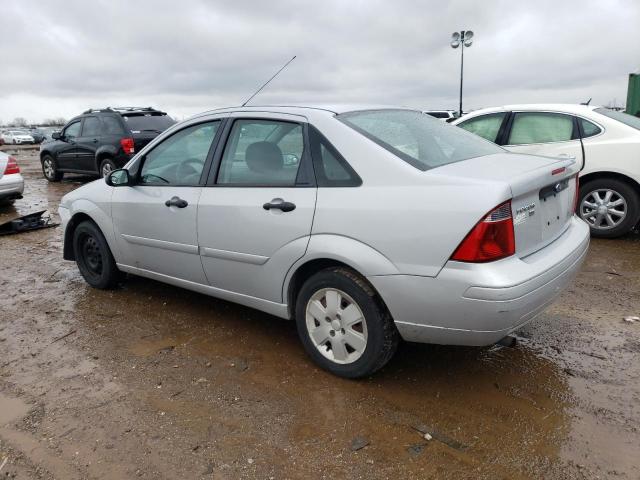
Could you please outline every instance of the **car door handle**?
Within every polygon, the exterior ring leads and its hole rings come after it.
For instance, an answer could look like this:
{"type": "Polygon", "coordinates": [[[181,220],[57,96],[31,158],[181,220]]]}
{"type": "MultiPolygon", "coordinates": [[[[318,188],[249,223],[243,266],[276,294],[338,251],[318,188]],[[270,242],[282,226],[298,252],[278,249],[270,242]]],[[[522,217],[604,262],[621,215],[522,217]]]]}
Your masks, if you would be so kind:
{"type": "Polygon", "coordinates": [[[272,201],[266,203],[262,205],[265,210],[278,209],[284,212],[288,212],[293,211],[297,206],[293,203],[284,201],[281,199],[273,199],[272,201]]]}
{"type": "Polygon", "coordinates": [[[188,202],[176,196],[175,196],[170,199],[165,201],[165,205],[168,207],[174,206],[178,208],[184,208],[188,206],[188,202]]]}

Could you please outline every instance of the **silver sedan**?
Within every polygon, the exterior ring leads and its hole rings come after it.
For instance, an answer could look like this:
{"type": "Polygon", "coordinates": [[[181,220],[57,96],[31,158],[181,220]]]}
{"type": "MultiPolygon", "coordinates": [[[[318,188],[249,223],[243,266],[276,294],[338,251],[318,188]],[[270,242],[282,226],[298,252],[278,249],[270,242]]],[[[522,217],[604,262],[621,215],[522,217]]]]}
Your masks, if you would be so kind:
{"type": "Polygon", "coordinates": [[[323,107],[270,107],[233,108],[208,112],[173,126],[138,153],[124,168],[64,196],[59,210],[63,223],[65,259],[75,260],[87,283],[98,288],[114,287],[124,271],[256,308],[280,317],[295,320],[303,346],[314,361],[335,374],[351,378],[366,376],[382,367],[392,356],[400,340],[461,345],[491,345],[532,319],[554,300],[579,270],[589,244],[589,227],[575,215],[578,166],[573,160],[514,154],[469,133],[411,109],[343,106],[323,107]]]}
{"type": "Polygon", "coordinates": [[[24,189],[24,180],[20,172],[19,167],[15,158],[3,152],[0,152],[0,204],[12,203],[16,198],[22,198],[22,194],[24,189]]]}

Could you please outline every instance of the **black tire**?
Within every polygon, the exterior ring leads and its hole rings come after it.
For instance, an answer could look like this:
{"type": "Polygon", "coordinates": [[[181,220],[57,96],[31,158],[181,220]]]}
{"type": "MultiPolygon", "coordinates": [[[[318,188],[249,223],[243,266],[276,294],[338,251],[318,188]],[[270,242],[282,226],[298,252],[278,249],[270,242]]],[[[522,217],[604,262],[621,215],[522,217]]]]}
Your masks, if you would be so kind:
{"type": "Polygon", "coordinates": [[[613,178],[599,178],[587,182],[580,186],[580,191],[578,203],[578,215],[590,225],[592,236],[602,238],[614,238],[619,237],[631,231],[638,222],[640,218],[640,199],[637,190],[625,181],[613,178]],[[610,190],[623,199],[626,204],[626,215],[620,223],[610,228],[595,227],[595,217],[589,217],[589,214],[592,210],[582,204],[586,197],[593,199],[592,192],[610,190]]]}
{"type": "Polygon", "coordinates": [[[116,286],[121,276],[105,238],[98,227],[93,222],[85,221],[79,224],[74,231],[73,240],[74,255],[80,272],[89,285],[95,288],[104,289],[110,289],[116,286]]]}
{"type": "MultiPolygon", "coordinates": [[[[386,307],[369,284],[360,276],[350,269],[339,267],[333,267],[318,272],[309,278],[302,287],[296,299],[295,317],[299,336],[304,347],[309,356],[322,368],[338,376],[352,379],[369,376],[384,366],[393,356],[397,348],[400,336],[386,307]],[[348,295],[355,302],[362,312],[367,331],[366,345],[360,356],[351,363],[338,363],[326,357],[312,341],[307,324],[306,311],[309,300],[318,292],[327,288],[340,290],[348,295]]],[[[324,346],[325,351],[333,348],[324,346]]],[[[343,327],[342,333],[346,332],[343,327]]]]}
{"type": "Polygon", "coordinates": [[[62,180],[64,173],[59,171],[58,168],[57,163],[54,157],[46,153],[41,159],[41,163],[43,175],[49,182],[58,182],[62,180]],[[51,169],[48,168],[50,161],[51,169]]]}
{"type": "Polygon", "coordinates": [[[106,176],[106,172],[105,169],[108,168],[109,172],[114,170],[118,168],[114,162],[110,157],[105,157],[100,163],[99,170],[99,174],[102,179],[106,176]]]}

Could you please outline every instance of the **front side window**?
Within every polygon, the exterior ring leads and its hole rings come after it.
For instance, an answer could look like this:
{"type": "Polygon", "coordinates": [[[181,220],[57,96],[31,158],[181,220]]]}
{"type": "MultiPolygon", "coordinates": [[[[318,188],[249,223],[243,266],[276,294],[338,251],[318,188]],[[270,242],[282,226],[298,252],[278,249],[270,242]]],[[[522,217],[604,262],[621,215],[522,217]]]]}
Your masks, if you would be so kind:
{"type": "Polygon", "coordinates": [[[424,170],[476,157],[498,153],[504,153],[503,149],[463,130],[416,111],[406,110],[393,110],[389,109],[351,112],[340,114],[337,118],[361,134],[420,170],[424,170]]]}
{"type": "Polygon", "coordinates": [[[508,142],[509,145],[515,145],[560,142],[569,141],[578,137],[574,133],[574,122],[571,116],[562,114],[541,112],[521,112],[515,113],[508,142]]]}
{"type": "Polygon", "coordinates": [[[72,139],[78,137],[80,133],[81,122],[80,121],[76,121],[65,128],[64,133],[64,137],[67,139],[72,139]]]}
{"type": "Polygon", "coordinates": [[[140,175],[140,184],[169,185],[198,185],[207,158],[220,123],[220,120],[196,125],[183,129],[164,140],[145,156],[140,175]]]}
{"type": "Polygon", "coordinates": [[[501,126],[506,115],[506,112],[499,112],[501,113],[496,113],[479,116],[458,124],[458,126],[487,140],[492,142],[496,142],[501,126]]]}
{"type": "Polygon", "coordinates": [[[217,184],[236,185],[269,186],[291,186],[295,184],[304,149],[302,126],[297,123],[270,120],[243,119],[234,121],[223,155],[217,180],[217,184]]]}
{"type": "Polygon", "coordinates": [[[101,126],[100,120],[96,117],[86,117],[84,120],[84,124],[82,130],[82,136],[97,136],[100,134],[101,126]]]}

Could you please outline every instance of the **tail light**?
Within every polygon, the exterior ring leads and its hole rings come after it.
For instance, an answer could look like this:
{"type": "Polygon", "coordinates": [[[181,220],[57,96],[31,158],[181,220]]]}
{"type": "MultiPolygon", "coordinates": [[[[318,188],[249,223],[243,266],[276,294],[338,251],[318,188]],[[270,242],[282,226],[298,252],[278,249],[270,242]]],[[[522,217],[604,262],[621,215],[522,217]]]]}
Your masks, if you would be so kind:
{"type": "Polygon", "coordinates": [[[490,212],[479,222],[475,226],[460,244],[452,256],[452,260],[477,263],[493,261],[513,255],[515,251],[515,239],[511,207],[511,201],[507,201],[490,212]]]}
{"type": "Polygon", "coordinates": [[[573,205],[573,213],[576,213],[578,209],[579,191],[579,174],[576,174],[575,179],[575,189],[573,205]]]}
{"type": "Polygon", "coordinates": [[[9,155],[8,159],[4,173],[4,175],[15,174],[20,173],[20,169],[15,158],[9,155]]]}
{"type": "Polygon", "coordinates": [[[121,138],[120,143],[124,152],[129,155],[134,154],[135,150],[134,146],[134,142],[133,138],[121,138]]]}

